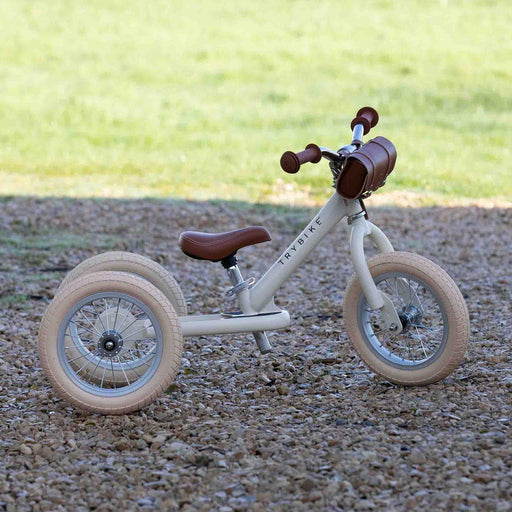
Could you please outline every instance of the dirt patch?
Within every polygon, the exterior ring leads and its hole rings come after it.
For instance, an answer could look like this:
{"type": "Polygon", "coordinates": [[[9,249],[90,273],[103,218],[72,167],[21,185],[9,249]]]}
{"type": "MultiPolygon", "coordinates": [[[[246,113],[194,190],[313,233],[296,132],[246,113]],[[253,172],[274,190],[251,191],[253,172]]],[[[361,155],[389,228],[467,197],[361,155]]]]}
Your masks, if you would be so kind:
{"type": "Polygon", "coordinates": [[[269,336],[275,353],[259,356],[252,337],[244,335],[187,338],[180,375],[164,396],[140,412],[118,418],[84,414],[56,398],[39,368],[36,349],[38,322],[64,273],[88,256],[110,249],[136,251],[165,265],[181,285],[191,312],[214,312],[223,309],[227,284],[221,265],[195,261],[181,254],[176,242],[179,232],[188,228],[217,231],[257,224],[265,225],[273,234],[273,242],[241,250],[239,261],[245,275],[258,277],[312,217],[313,210],[220,203],[145,201],[35,199],[5,199],[0,205],[0,292],[0,510],[78,510],[364,510],[394,510],[431,508],[437,510],[510,510],[512,497],[511,296],[512,209],[482,209],[474,207],[405,209],[381,207],[370,211],[371,219],[387,233],[396,248],[428,256],[449,271],[466,297],[471,317],[471,341],[465,363],[443,382],[424,388],[399,388],[378,379],[360,362],[350,345],[342,322],[342,296],[351,271],[347,249],[347,229],[343,225],[328,236],[315,254],[278,293],[277,302],[291,312],[291,329],[269,336]]]}

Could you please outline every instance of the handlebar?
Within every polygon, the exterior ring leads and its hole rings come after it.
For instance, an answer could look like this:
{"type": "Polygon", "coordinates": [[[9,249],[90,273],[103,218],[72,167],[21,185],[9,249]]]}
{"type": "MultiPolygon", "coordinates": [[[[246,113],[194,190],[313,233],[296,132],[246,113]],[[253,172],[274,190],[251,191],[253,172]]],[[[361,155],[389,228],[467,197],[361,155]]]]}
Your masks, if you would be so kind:
{"type": "Polygon", "coordinates": [[[370,130],[370,129],[377,125],[379,118],[377,111],[371,107],[363,107],[357,112],[356,117],[352,120],[351,125],[352,131],[359,124],[363,125],[365,136],[370,130]]]}
{"type": "Polygon", "coordinates": [[[308,162],[317,163],[322,159],[322,150],[315,144],[308,144],[304,150],[298,153],[295,153],[291,151],[286,151],[282,156],[280,160],[281,168],[286,172],[292,174],[297,173],[301,165],[308,162]]]}
{"type": "MultiPolygon", "coordinates": [[[[336,154],[326,148],[321,148],[315,144],[308,144],[304,150],[298,153],[287,151],[283,154],[280,160],[281,168],[288,173],[293,174],[298,172],[301,165],[308,162],[318,163],[324,155],[329,161],[337,161],[336,154]]],[[[355,150],[362,145],[362,137],[368,133],[370,129],[376,126],[379,120],[379,116],[376,110],[369,106],[359,109],[355,117],[350,124],[353,131],[353,139],[351,145],[342,147],[337,153],[339,157],[340,161],[349,153],[355,150]]]]}

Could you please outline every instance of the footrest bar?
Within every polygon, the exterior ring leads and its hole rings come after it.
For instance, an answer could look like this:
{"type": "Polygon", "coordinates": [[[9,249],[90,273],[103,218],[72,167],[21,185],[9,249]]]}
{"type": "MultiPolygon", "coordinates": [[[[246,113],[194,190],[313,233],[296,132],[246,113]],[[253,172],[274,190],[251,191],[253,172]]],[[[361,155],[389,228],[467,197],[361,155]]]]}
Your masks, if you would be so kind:
{"type": "Polygon", "coordinates": [[[206,315],[180,316],[179,320],[183,336],[189,336],[213,334],[222,334],[246,332],[260,332],[274,330],[288,327],[290,324],[289,312],[282,310],[280,312],[246,316],[226,317],[220,314],[206,315]]]}

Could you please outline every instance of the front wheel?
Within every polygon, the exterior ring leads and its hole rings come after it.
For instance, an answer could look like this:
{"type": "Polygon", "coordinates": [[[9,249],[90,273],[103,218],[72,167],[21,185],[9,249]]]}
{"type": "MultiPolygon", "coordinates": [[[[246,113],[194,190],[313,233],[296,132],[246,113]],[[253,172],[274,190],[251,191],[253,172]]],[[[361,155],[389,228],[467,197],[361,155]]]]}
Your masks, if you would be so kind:
{"type": "Polygon", "coordinates": [[[344,304],[344,322],[351,341],[363,361],[375,372],[393,383],[404,385],[424,385],[439,381],[449,375],[463,360],[469,336],[469,317],[467,307],[460,291],[449,275],[437,265],[425,258],[415,254],[403,252],[392,252],[377,255],[368,261],[368,266],[377,288],[392,300],[402,325],[401,333],[396,334],[386,328],[380,310],[371,310],[362,291],[357,276],[353,276],[347,287],[344,304]]]}

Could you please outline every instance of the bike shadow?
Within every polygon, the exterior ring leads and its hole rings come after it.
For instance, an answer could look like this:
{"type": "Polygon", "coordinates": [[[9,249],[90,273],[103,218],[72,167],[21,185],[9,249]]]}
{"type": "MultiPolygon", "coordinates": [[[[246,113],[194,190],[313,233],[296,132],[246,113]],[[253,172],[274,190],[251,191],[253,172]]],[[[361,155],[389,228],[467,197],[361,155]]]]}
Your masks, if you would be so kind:
{"type": "MultiPolygon", "coordinates": [[[[81,199],[50,197],[3,196],[0,200],[0,249],[2,257],[1,272],[65,272],[87,257],[105,250],[125,250],[143,253],[181,274],[183,269],[206,268],[209,272],[214,264],[194,261],[182,254],[177,245],[179,233],[187,229],[215,232],[231,230],[251,225],[263,225],[269,229],[273,237],[273,242],[243,249],[238,253],[242,261],[245,257],[251,266],[264,267],[288,245],[315,214],[317,208],[267,204],[255,204],[238,201],[201,201],[150,199],[81,199]]],[[[452,207],[435,206],[423,207],[372,207],[370,198],[368,206],[369,218],[386,233],[396,249],[420,253],[446,267],[462,284],[472,282],[481,288],[487,282],[495,289],[500,289],[500,280],[508,283],[512,237],[512,208],[452,207]]],[[[324,268],[338,272],[351,264],[347,259],[348,239],[347,223],[342,219],[338,228],[329,234],[305,264],[309,272],[313,267],[319,272],[324,268]]]]}

